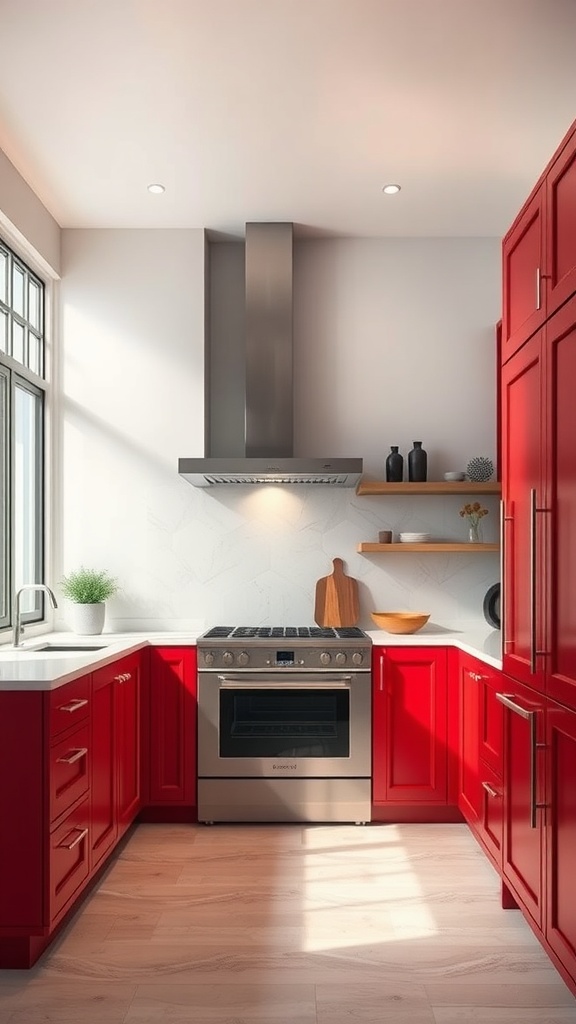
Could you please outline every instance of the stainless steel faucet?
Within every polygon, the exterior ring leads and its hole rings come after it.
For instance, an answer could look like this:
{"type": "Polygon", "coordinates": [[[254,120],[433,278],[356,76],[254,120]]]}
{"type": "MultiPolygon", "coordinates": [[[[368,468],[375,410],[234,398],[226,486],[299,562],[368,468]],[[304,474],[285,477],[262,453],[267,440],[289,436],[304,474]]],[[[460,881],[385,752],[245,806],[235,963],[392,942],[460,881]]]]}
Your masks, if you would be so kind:
{"type": "Polygon", "coordinates": [[[20,647],[20,638],[23,631],[21,623],[20,597],[23,592],[28,591],[40,591],[44,592],[48,595],[52,608],[56,609],[58,606],[54,593],[47,585],[41,584],[25,584],[15,594],[13,605],[13,647],[20,647]]]}

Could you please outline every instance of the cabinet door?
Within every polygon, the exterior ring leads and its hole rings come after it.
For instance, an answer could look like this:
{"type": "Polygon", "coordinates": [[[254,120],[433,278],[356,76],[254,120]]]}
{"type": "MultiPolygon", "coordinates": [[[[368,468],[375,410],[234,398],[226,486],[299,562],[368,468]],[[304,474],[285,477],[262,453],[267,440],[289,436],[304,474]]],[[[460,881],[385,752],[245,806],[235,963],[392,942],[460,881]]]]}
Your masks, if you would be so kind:
{"type": "Polygon", "coordinates": [[[547,305],[548,317],[576,292],[576,131],[560,151],[546,176],[546,204],[547,210],[546,239],[547,305]]]}
{"type": "Polygon", "coordinates": [[[546,802],[547,806],[547,897],[546,938],[572,977],[576,979],[576,900],[574,894],[574,866],[576,862],[576,713],[549,701],[547,712],[547,752],[548,762],[546,802]]]}
{"type": "Polygon", "coordinates": [[[430,648],[388,648],[384,660],[384,682],[386,701],[384,720],[384,755],[386,767],[385,801],[399,803],[447,803],[447,651],[430,648]]]}
{"type": "Polygon", "coordinates": [[[550,509],[548,528],[548,563],[550,568],[547,587],[548,605],[547,647],[549,655],[547,689],[548,695],[576,709],[576,544],[575,540],[576,508],[576,297],[560,309],[547,325],[545,339],[547,363],[547,403],[549,430],[547,449],[547,505],[550,509]]]}
{"type": "Polygon", "coordinates": [[[150,776],[149,783],[150,803],[154,805],[196,805],[196,648],[155,647],[150,650],[150,776]]]}
{"type": "Polygon", "coordinates": [[[372,649],[372,800],[374,804],[383,804],[386,800],[386,708],[387,702],[385,685],[386,673],[386,649],[375,645],[372,649]]]}
{"type": "Polygon", "coordinates": [[[140,809],[140,715],[139,656],[121,661],[115,674],[117,735],[116,748],[118,819],[119,832],[125,830],[131,823],[140,809]]]}
{"type": "Polygon", "coordinates": [[[95,869],[101,860],[114,844],[117,836],[115,725],[115,693],[114,672],[106,668],[94,672],[92,690],[92,729],[91,733],[92,753],[91,801],[91,830],[90,834],[91,856],[91,871],[95,869]]]}
{"type": "Polygon", "coordinates": [[[503,794],[502,778],[496,774],[489,766],[480,761],[480,776],[481,798],[480,818],[477,827],[477,832],[483,844],[497,869],[501,871],[502,865],[503,794]]]}
{"type": "Polygon", "coordinates": [[[503,301],[501,353],[504,362],[525,343],[544,322],[547,279],[541,275],[545,273],[542,257],[544,250],[546,191],[543,184],[528,201],[505,238],[503,244],[503,301]]]}
{"type": "Polygon", "coordinates": [[[503,708],[501,704],[496,698],[501,682],[501,673],[477,662],[476,671],[479,695],[479,755],[480,761],[489,766],[496,775],[501,778],[503,767],[503,708]]]}
{"type": "Polygon", "coordinates": [[[503,872],[505,879],[538,926],[542,927],[542,880],[543,832],[541,803],[543,799],[544,762],[543,755],[545,699],[537,693],[511,679],[503,677],[503,690],[497,695],[504,708],[504,811],[503,834],[503,872]]]}
{"type": "Polygon", "coordinates": [[[543,474],[544,373],[543,338],[539,332],[503,367],[502,390],[504,539],[503,624],[503,663],[505,672],[539,690],[544,690],[543,659],[536,654],[542,649],[544,588],[543,567],[544,538],[542,528],[543,474]]]}
{"type": "Polygon", "coordinates": [[[459,783],[458,806],[470,825],[475,826],[479,820],[482,800],[479,774],[480,770],[479,755],[480,723],[480,692],[476,662],[465,655],[461,655],[459,666],[459,709],[460,713],[459,762],[459,783]]]}

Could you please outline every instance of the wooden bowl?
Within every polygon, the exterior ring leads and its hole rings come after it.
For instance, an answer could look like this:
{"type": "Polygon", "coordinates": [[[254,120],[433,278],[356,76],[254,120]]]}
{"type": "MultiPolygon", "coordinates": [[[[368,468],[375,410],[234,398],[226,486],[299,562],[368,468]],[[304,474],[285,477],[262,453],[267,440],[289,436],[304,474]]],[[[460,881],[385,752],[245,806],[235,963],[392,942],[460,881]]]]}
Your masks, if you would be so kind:
{"type": "Polygon", "coordinates": [[[426,614],[411,612],[372,612],[371,615],[374,621],[379,628],[394,634],[411,634],[416,632],[424,626],[430,618],[430,614],[426,614]]]}

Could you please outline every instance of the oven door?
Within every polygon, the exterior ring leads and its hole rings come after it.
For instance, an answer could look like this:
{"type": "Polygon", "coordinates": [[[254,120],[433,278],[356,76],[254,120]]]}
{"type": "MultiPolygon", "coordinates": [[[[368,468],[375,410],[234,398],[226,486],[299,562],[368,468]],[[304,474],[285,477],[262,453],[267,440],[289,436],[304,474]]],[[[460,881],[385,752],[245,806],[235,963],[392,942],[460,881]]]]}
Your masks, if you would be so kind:
{"type": "Polygon", "coordinates": [[[201,672],[199,678],[198,770],[199,777],[368,777],[371,769],[371,673],[314,674],[271,672],[263,674],[237,673],[218,674],[201,672]]]}

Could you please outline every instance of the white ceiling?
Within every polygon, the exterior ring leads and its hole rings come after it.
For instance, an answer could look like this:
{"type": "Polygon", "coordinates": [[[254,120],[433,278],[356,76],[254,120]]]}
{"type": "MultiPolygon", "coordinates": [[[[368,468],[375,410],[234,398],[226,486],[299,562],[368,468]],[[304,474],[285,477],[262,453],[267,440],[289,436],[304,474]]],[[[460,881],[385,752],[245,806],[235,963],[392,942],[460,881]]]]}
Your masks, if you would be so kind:
{"type": "Polygon", "coordinates": [[[576,0],[0,0],[0,146],[63,227],[205,227],[229,236],[242,236],[245,221],[294,221],[300,234],[385,236],[502,235],[576,114],[576,0]],[[403,185],[398,197],[384,197],[380,187],[390,181],[403,185]],[[163,196],[149,195],[146,185],[158,181],[167,187],[163,196]]]}

